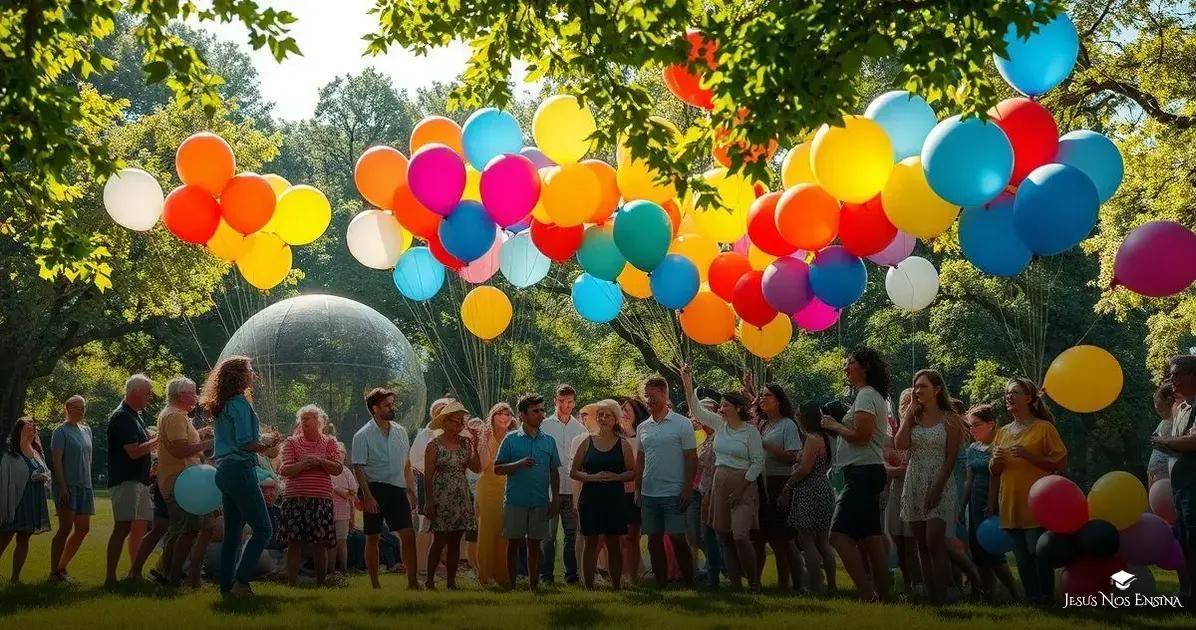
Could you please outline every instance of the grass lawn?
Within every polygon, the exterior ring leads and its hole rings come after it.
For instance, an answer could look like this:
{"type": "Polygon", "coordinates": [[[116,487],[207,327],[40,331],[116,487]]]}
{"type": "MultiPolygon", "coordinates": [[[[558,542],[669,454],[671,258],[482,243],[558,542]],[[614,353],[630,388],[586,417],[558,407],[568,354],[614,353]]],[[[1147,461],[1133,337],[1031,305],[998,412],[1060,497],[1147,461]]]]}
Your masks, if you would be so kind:
{"type": "MultiPolygon", "coordinates": [[[[556,586],[537,593],[519,592],[507,593],[483,589],[466,578],[459,592],[407,593],[402,575],[385,574],[381,591],[370,590],[366,576],[354,576],[343,586],[291,588],[277,584],[255,583],[256,599],[223,601],[214,585],[179,594],[148,584],[124,584],[113,592],[100,588],[104,568],[103,551],[112,523],[108,499],[97,497],[97,513],[89,537],[70,568],[78,584],[66,586],[42,581],[48,570],[49,533],[34,537],[24,574],[26,585],[7,586],[10,551],[0,564],[0,629],[143,628],[166,630],[174,624],[187,629],[218,628],[288,629],[329,628],[441,628],[512,629],[547,628],[656,630],[662,628],[871,628],[894,629],[1026,627],[1033,628],[1193,628],[1193,615],[1138,609],[1035,609],[1016,606],[956,605],[940,609],[908,604],[864,605],[845,594],[832,598],[796,597],[767,592],[761,596],[647,588],[630,589],[620,593],[556,586]]],[[[1160,593],[1174,593],[1175,585],[1173,574],[1158,573],[1160,593]]],[[[840,572],[841,585],[850,581],[840,572]]],[[[122,557],[122,574],[128,558],[122,557]]]]}

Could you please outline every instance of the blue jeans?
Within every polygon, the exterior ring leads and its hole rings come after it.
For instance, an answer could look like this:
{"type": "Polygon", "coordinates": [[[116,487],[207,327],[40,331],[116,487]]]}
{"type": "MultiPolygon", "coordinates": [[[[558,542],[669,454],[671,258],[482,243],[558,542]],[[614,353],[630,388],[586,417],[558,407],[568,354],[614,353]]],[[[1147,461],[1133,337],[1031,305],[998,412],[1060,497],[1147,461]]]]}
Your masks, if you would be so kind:
{"type": "Polygon", "coordinates": [[[225,592],[231,590],[235,579],[238,583],[249,584],[257,568],[258,561],[272,534],[271,522],[255,471],[254,461],[224,461],[219,464],[215,478],[216,484],[222,493],[225,525],[225,534],[221,544],[221,562],[220,589],[225,592]],[[252,531],[239,560],[237,556],[242,530],[247,523],[252,531]]]}
{"type": "Polygon", "coordinates": [[[1015,556],[1019,577],[1028,600],[1034,604],[1053,601],[1054,587],[1054,569],[1037,558],[1036,548],[1038,540],[1045,530],[1041,527],[1031,529],[1005,529],[1012,541],[1012,550],[1015,556]]]}
{"type": "Polygon", "coordinates": [[[707,577],[708,585],[712,587],[718,587],[720,579],[720,575],[723,571],[724,567],[723,559],[721,553],[721,544],[717,534],[710,525],[702,525],[703,541],[704,551],[707,561],[707,577]]]}
{"type": "Polygon", "coordinates": [[[577,517],[573,507],[573,496],[562,494],[560,498],[560,507],[558,516],[549,521],[549,536],[541,541],[541,580],[546,583],[554,580],[557,529],[559,521],[564,530],[564,547],[563,552],[565,572],[565,581],[574,583],[578,578],[576,548],[575,544],[577,525],[577,517]]]}

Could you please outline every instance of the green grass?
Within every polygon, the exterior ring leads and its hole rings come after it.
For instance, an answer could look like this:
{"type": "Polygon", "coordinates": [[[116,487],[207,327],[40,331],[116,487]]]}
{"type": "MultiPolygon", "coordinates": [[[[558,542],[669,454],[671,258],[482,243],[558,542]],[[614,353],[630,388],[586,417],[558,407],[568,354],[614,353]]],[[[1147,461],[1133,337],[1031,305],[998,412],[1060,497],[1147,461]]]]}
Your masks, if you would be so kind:
{"type": "MultiPolygon", "coordinates": [[[[467,578],[459,592],[407,593],[402,575],[384,574],[382,591],[371,590],[365,576],[354,576],[341,586],[292,588],[270,583],[255,583],[256,599],[223,601],[213,585],[180,594],[148,584],[123,584],[112,592],[100,588],[104,567],[103,551],[112,523],[108,499],[98,497],[91,533],[70,569],[79,584],[63,586],[42,581],[47,571],[50,533],[35,537],[24,573],[26,584],[0,587],[0,627],[8,629],[153,628],[157,630],[222,628],[283,629],[336,628],[340,630],[414,628],[532,629],[536,628],[657,630],[665,628],[871,628],[908,630],[938,628],[1192,628],[1192,617],[1186,614],[1102,609],[1035,609],[1023,607],[965,604],[941,608],[907,604],[867,605],[856,602],[848,592],[832,598],[798,597],[766,592],[759,596],[671,589],[637,588],[618,593],[557,586],[533,594],[525,591],[508,593],[482,589],[467,578]]],[[[1173,574],[1159,574],[1160,593],[1175,592],[1173,574]]],[[[6,584],[9,558],[0,563],[6,584]]]]}

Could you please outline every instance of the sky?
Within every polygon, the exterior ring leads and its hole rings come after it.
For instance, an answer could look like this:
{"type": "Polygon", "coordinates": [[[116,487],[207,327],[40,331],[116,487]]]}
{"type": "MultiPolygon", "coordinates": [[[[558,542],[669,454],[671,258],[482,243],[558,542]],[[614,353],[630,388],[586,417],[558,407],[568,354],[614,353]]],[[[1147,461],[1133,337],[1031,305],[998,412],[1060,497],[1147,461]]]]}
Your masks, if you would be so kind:
{"type": "MultiPolygon", "coordinates": [[[[281,63],[276,62],[266,48],[253,52],[248,44],[247,32],[240,24],[200,23],[199,26],[221,38],[239,44],[250,56],[260,76],[260,90],[265,99],[274,103],[274,117],[286,120],[297,120],[311,116],[316,106],[319,88],[338,76],[372,67],[390,76],[398,89],[411,91],[434,83],[453,81],[464,70],[469,54],[469,47],[460,41],[433,51],[426,56],[418,56],[407,50],[393,48],[387,55],[376,57],[363,56],[365,44],[360,37],[377,29],[376,18],[367,12],[374,4],[373,0],[263,0],[259,6],[290,11],[298,20],[289,28],[303,55],[289,57],[281,63]]],[[[525,64],[516,63],[513,76],[521,91],[535,92],[531,87],[524,88],[525,64]]]]}

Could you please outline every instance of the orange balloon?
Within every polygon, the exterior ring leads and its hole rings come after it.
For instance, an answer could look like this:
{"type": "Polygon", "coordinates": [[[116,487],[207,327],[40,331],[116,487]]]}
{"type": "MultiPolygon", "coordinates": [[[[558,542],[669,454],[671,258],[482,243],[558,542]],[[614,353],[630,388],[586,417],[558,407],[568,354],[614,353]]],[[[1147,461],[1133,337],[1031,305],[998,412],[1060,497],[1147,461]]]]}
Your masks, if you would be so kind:
{"type": "Polygon", "coordinates": [[[602,198],[601,182],[594,170],[579,163],[560,165],[548,168],[541,190],[540,203],[554,223],[562,227],[570,227],[583,224],[596,213],[602,198]]]}
{"type": "Polygon", "coordinates": [[[715,132],[712,154],[716,161],[724,167],[731,168],[730,151],[733,149],[743,154],[743,163],[753,163],[761,159],[771,159],[776,152],[779,146],[775,139],[770,139],[767,146],[761,145],[754,145],[742,140],[732,143],[723,141],[730,133],[724,129],[720,129],[715,132]]]}
{"type": "Polygon", "coordinates": [[[672,228],[672,236],[675,238],[678,232],[680,224],[682,219],[680,209],[674,200],[670,200],[660,205],[665,211],[670,221],[672,228]]]}
{"type": "Polygon", "coordinates": [[[212,238],[219,226],[221,215],[219,204],[213,196],[205,189],[196,185],[183,185],[173,190],[165,199],[162,219],[167,229],[179,239],[189,243],[204,245],[212,238]]]}
{"type": "Polygon", "coordinates": [[[412,155],[420,148],[426,144],[437,143],[447,146],[459,155],[464,156],[462,129],[455,121],[443,116],[433,115],[425,118],[415,125],[410,136],[409,150],[412,155]]]}
{"type": "Polygon", "coordinates": [[[265,226],[273,215],[276,203],[276,197],[271,182],[264,177],[255,173],[243,173],[235,176],[228,181],[220,195],[221,212],[225,222],[233,229],[242,234],[248,235],[258,231],[265,226]]]}
{"type": "Polygon", "coordinates": [[[652,297],[649,277],[647,273],[636,268],[628,263],[617,278],[618,283],[625,293],[634,297],[642,299],[652,297]]]}
{"type": "Polygon", "coordinates": [[[408,159],[400,151],[388,146],[374,146],[364,152],[357,161],[354,170],[354,178],[357,189],[368,202],[382,209],[392,209],[397,190],[406,184],[408,159]]]}
{"type": "Polygon", "coordinates": [[[208,132],[200,132],[189,137],[181,143],[176,152],[176,171],[182,184],[197,186],[205,190],[214,196],[219,195],[228,181],[234,176],[236,168],[234,153],[228,143],[218,135],[208,132]]]}
{"type": "Polygon", "coordinates": [[[602,160],[594,159],[582,160],[581,164],[596,174],[600,183],[600,201],[597,209],[587,222],[599,224],[606,222],[619,205],[620,194],[617,184],[616,169],[602,160]]]}
{"type": "Polygon", "coordinates": [[[679,314],[679,319],[683,332],[695,342],[706,345],[717,345],[733,339],[735,330],[735,315],[731,307],[716,295],[708,290],[700,290],[694,298],[679,314]]]}
{"type": "Polygon", "coordinates": [[[810,251],[818,251],[831,243],[838,233],[840,213],[839,202],[817,184],[800,184],[784,192],[777,204],[776,223],[780,235],[793,246],[810,251]]]}
{"type": "Polygon", "coordinates": [[[438,237],[438,230],[443,217],[427,209],[415,197],[405,182],[397,190],[394,196],[392,212],[402,227],[414,235],[426,240],[438,237]]]}

